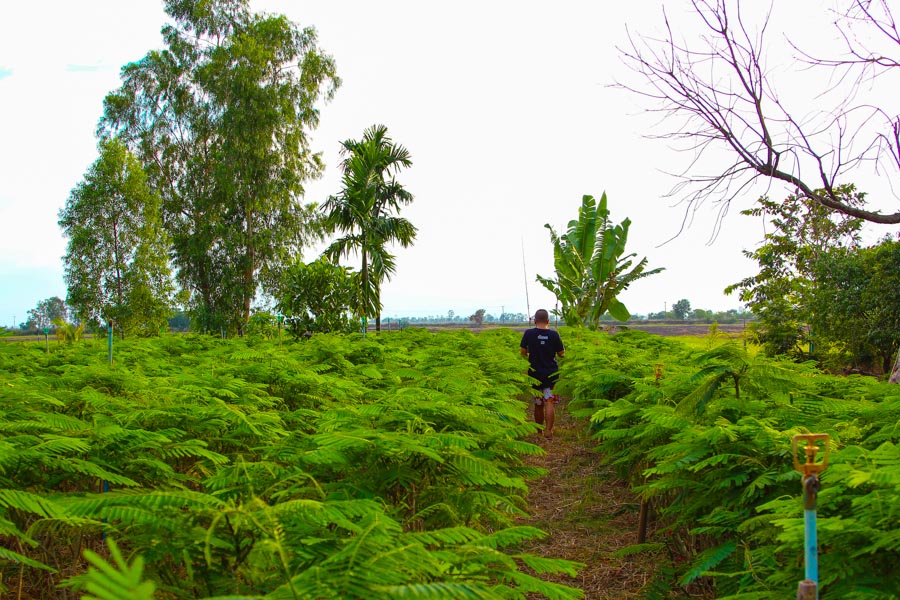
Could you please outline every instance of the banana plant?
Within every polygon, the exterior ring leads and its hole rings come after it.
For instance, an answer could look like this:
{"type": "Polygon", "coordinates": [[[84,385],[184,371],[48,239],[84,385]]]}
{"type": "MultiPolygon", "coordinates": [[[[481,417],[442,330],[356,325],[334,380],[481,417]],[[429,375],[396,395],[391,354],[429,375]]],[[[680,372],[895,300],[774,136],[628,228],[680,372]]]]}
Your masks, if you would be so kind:
{"type": "Polygon", "coordinates": [[[549,230],[554,249],[555,279],[537,275],[538,281],[556,296],[562,306],[555,311],[570,326],[586,326],[591,329],[597,329],[602,316],[608,313],[617,320],[628,321],[631,313],[617,297],[635,281],[660,272],[662,268],[646,270],[647,258],[636,261],[636,253],[624,254],[631,221],[627,218],[618,225],[612,224],[607,206],[607,197],[604,192],[598,204],[593,196],[584,194],[577,219],[570,221],[565,235],[559,235],[548,223],[544,226],[549,230]]]}

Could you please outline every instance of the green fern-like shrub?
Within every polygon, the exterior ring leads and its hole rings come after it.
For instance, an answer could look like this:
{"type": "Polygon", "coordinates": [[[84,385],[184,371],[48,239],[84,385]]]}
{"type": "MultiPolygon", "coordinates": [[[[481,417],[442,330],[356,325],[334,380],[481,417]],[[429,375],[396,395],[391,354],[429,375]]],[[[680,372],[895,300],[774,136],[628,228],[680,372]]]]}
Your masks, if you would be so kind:
{"type": "Polygon", "coordinates": [[[239,598],[527,598],[581,598],[581,591],[540,579],[542,573],[576,574],[576,563],[518,553],[523,541],[545,535],[537,529],[513,525],[523,513],[528,479],[542,472],[524,465],[523,456],[542,452],[522,439],[536,428],[526,421],[522,394],[529,390],[515,332],[447,333],[408,330],[375,336],[321,335],[299,342],[256,336],[233,340],[194,335],[174,335],[116,343],[113,367],[108,364],[105,344],[90,342],[52,347],[4,343],[0,354],[0,585],[41,597],[65,585],[94,598],[239,598]]]}
{"type": "Polygon", "coordinates": [[[798,433],[828,433],[831,437],[831,456],[818,499],[821,597],[839,599],[900,598],[900,579],[896,574],[900,559],[900,485],[900,388],[870,378],[829,376],[816,371],[814,366],[761,358],[726,340],[702,351],[636,331],[609,336],[587,332],[570,336],[562,377],[565,391],[574,395],[573,406],[591,416],[591,427],[601,455],[638,491],[655,516],[654,539],[664,543],[670,560],[648,591],[651,595],[702,592],[722,599],[784,598],[796,596],[797,582],[803,579],[803,514],[799,473],[792,467],[791,440],[798,433]]]}

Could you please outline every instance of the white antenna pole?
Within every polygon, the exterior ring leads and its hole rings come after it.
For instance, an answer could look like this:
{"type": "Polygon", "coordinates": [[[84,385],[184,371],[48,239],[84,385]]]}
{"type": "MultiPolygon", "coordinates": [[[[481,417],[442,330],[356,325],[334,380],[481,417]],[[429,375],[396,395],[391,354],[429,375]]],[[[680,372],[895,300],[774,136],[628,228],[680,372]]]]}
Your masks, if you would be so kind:
{"type": "Polygon", "coordinates": [[[525,260],[524,237],[521,240],[522,249],[523,265],[523,272],[525,284],[526,304],[527,311],[527,315],[530,321],[531,317],[530,302],[529,298],[528,285],[528,279],[526,265],[525,260]]]}

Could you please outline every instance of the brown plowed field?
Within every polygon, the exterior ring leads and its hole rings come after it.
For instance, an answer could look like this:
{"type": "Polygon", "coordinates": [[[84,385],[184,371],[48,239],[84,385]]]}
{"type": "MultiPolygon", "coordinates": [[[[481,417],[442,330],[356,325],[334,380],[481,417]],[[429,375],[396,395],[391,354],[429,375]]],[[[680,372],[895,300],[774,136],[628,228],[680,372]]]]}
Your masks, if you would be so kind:
{"type": "MultiPolygon", "coordinates": [[[[626,326],[630,329],[639,330],[662,336],[700,336],[708,334],[710,325],[702,323],[675,323],[671,324],[665,323],[630,323],[626,326]]],[[[718,324],[718,331],[732,335],[739,335],[746,329],[742,323],[734,324],[718,324]]]]}

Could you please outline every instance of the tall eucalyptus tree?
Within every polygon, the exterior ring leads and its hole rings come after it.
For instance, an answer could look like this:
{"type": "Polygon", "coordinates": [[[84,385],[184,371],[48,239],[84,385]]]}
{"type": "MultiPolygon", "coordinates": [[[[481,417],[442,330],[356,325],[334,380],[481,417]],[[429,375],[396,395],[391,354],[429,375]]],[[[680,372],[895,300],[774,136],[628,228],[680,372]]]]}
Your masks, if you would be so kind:
{"type": "Polygon", "coordinates": [[[165,8],[174,21],[161,30],[166,47],[122,68],[122,87],[108,95],[99,128],[100,136],[120,135],[140,157],[162,202],[165,227],[171,236],[178,281],[189,295],[194,321],[203,329],[241,329],[249,318],[251,304],[259,289],[267,289],[271,273],[317,234],[314,208],[300,203],[304,181],[319,176],[323,165],[319,154],[310,151],[308,133],[319,124],[318,101],[331,98],[339,83],[332,58],[319,49],[314,28],[300,28],[282,15],[251,14],[248,0],[167,0],[165,8]]]}
{"type": "Polygon", "coordinates": [[[416,229],[409,221],[396,215],[401,207],[412,202],[413,196],[395,179],[399,171],[412,165],[409,150],[391,140],[384,125],[374,125],[365,130],[361,140],[347,140],[342,143],[343,160],[341,164],[343,189],[339,194],[330,197],[324,204],[326,226],[330,232],[339,231],[343,236],[333,241],[324,253],[335,259],[357,251],[361,258],[360,281],[361,289],[359,315],[376,317],[376,330],[380,330],[380,315],[382,306],[380,298],[381,283],[396,271],[395,257],[386,249],[388,243],[398,243],[403,247],[409,247],[415,239],[416,229]]]}
{"type": "Polygon", "coordinates": [[[80,320],[98,324],[112,321],[120,334],[155,334],[164,326],[171,310],[173,288],[168,256],[168,240],[161,227],[159,212],[159,199],[148,186],[146,176],[139,162],[117,138],[111,138],[100,142],[100,155],[73,191],[59,215],[59,224],[65,236],[69,238],[64,262],[69,304],[80,320]]]}

